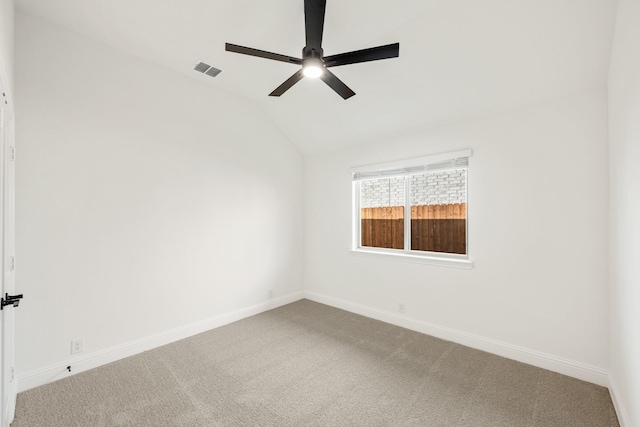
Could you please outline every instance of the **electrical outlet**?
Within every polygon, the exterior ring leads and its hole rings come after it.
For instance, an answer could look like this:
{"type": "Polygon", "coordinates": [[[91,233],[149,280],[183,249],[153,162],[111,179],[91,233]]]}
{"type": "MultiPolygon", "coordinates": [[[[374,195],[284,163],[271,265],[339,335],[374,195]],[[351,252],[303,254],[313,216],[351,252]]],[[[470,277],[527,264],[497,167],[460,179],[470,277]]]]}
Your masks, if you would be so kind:
{"type": "Polygon", "coordinates": [[[72,340],[71,343],[71,354],[74,354],[83,352],[83,339],[78,339],[76,340],[72,340]]]}
{"type": "Polygon", "coordinates": [[[272,298],[273,296],[273,289],[269,289],[268,294],[269,298],[272,298]]]}
{"type": "Polygon", "coordinates": [[[400,302],[399,304],[398,302],[398,312],[401,313],[405,313],[405,304],[404,302],[400,302]]]}

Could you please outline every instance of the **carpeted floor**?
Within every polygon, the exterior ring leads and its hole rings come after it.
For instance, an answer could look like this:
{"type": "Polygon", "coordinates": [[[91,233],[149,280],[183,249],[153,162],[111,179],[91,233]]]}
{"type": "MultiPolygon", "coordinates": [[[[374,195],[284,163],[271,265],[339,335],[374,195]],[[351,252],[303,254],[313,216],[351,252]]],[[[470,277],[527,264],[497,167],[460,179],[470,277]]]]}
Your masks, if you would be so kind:
{"type": "Polygon", "coordinates": [[[598,427],[619,426],[609,394],[605,388],[305,300],[297,302],[193,337],[19,394],[13,427],[200,426],[333,426],[554,427],[598,427]]]}

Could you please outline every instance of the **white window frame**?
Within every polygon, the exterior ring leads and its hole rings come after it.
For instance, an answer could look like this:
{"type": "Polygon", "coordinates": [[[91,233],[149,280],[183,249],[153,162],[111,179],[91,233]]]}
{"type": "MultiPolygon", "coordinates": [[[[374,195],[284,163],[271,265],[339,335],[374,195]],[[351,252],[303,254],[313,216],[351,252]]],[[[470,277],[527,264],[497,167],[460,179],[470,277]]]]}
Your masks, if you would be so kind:
{"type": "MultiPolygon", "coordinates": [[[[469,195],[469,166],[466,166],[467,211],[466,234],[466,254],[452,254],[440,252],[432,252],[411,250],[411,232],[410,209],[407,213],[407,207],[410,203],[410,186],[405,179],[405,210],[404,233],[404,249],[397,249],[366,247],[361,246],[360,191],[360,180],[354,178],[357,174],[378,172],[382,174],[387,171],[412,168],[464,158],[470,159],[472,155],[472,150],[467,149],[457,151],[396,161],[350,168],[349,171],[352,178],[352,240],[351,251],[353,255],[405,262],[413,262],[450,267],[469,269],[474,268],[470,257],[469,236],[469,222],[470,214],[468,201],[469,195]]],[[[422,171],[404,173],[404,177],[425,173],[422,171]]]]}

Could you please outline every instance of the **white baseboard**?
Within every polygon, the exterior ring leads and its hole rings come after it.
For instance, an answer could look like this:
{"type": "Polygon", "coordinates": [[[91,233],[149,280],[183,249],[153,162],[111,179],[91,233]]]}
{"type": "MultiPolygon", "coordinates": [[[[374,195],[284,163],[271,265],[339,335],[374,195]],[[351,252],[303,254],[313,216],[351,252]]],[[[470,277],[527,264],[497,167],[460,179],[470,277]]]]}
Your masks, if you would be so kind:
{"type": "Polygon", "coordinates": [[[413,319],[406,316],[387,312],[309,291],[303,291],[304,298],[398,326],[477,349],[552,371],[605,387],[609,387],[609,378],[607,370],[552,355],[464,332],[413,319]]]}
{"type": "Polygon", "coordinates": [[[620,393],[615,380],[613,376],[609,374],[609,389],[612,401],[617,414],[618,420],[621,427],[632,427],[631,421],[622,400],[620,398],[620,393]]]}
{"type": "Polygon", "coordinates": [[[176,328],[137,340],[89,354],[47,367],[22,374],[16,376],[18,393],[60,379],[155,348],[243,319],[299,300],[303,298],[303,291],[291,294],[249,307],[176,328]],[[67,371],[67,366],[71,366],[71,372],[67,371]]]}
{"type": "Polygon", "coordinates": [[[302,291],[294,293],[253,306],[180,327],[124,344],[89,354],[47,367],[18,375],[16,379],[18,393],[23,391],[155,348],[291,303],[304,298],[398,326],[532,365],[603,386],[609,388],[621,427],[630,427],[631,425],[624,407],[619,399],[619,395],[615,383],[606,370],[578,362],[471,334],[357,304],[309,291],[302,291]],[[71,366],[71,372],[67,371],[67,366],[71,366]]]}

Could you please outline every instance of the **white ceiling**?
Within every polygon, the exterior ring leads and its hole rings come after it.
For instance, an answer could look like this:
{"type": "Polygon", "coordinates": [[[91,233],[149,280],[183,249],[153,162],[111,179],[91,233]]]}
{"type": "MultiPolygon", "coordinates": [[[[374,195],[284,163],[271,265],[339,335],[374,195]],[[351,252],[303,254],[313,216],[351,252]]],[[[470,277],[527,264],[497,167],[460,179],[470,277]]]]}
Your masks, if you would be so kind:
{"type": "Polygon", "coordinates": [[[294,65],[225,52],[223,45],[227,42],[299,57],[304,43],[303,0],[16,0],[18,10],[34,15],[135,55],[255,101],[304,154],[312,154],[364,141],[372,137],[426,124],[468,117],[552,98],[606,84],[617,0],[328,0],[323,47],[328,55],[400,41],[400,58],[333,68],[333,72],[358,94],[345,102],[320,80],[303,80],[281,97],[275,98],[266,96],[298,69],[294,65]],[[190,69],[198,58],[224,70],[216,79],[205,77],[190,69]]]}

